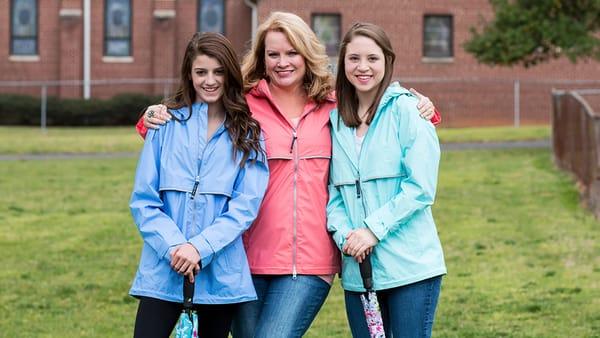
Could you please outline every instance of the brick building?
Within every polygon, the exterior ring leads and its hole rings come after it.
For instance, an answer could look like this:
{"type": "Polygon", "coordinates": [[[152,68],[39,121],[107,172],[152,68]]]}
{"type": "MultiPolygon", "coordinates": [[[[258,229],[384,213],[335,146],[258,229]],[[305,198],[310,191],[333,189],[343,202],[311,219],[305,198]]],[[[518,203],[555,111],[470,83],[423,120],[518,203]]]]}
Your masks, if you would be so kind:
{"type": "Polygon", "coordinates": [[[39,93],[39,87],[14,87],[14,81],[76,81],[71,84],[56,84],[48,89],[49,94],[64,97],[106,97],[122,91],[161,94],[166,88],[162,81],[152,84],[97,84],[102,80],[137,79],[164,79],[177,77],[179,65],[187,41],[195,31],[221,31],[231,40],[240,55],[246,50],[254,26],[274,10],[291,11],[304,18],[324,42],[335,65],[338,43],[344,31],[355,21],[369,21],[380,25],[388,32],[397,53],[395,76],[406,86],[413,86],[430,96],[444,112],[444,126],[495,124],[512,124],[516,116],[521,123],[546,123],[550,119],[550,88],[600,87],[600,62],[591,61],[572,64],[564,58],[529,69],[518,67],[504,68],[481,65],[460,47],[469,36],[469,27],[478,25],[483,17],[489,19],[493,14],[487,0],[444,1],[370,0],[124,0],[0,0],[0,21],[3,27],[0,33],[0,91],[39,93]],[[89,87],[78,85],[81,80],[90,80],[93,85],[89,87]],[[10,82],[12,87],[1,86],[10,82]]]}

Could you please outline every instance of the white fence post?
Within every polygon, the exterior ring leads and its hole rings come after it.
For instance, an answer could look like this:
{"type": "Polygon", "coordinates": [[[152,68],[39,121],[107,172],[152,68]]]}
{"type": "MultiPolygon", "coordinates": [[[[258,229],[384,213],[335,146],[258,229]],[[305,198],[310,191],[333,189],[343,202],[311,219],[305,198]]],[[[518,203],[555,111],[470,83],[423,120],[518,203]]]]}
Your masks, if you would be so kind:
{"type": "Polygon", "coordinates": [[[520,125],[520,81],[515,79],[514,84],[514,127],[519,129],[520,125]]]}
{"type": "Polygon", "coordinates": [[[166,99],[169,95],[169,83],[165,82],[163,88],[163,99],[166,99]]]}
{"type": "Polygon", "coordinates": [[[41,127],[41,131],[44,133],[48,132],[46,128],[47,124],[47,85],[43,84],[41,90],[41,122],[40,120],[41,127]]]}

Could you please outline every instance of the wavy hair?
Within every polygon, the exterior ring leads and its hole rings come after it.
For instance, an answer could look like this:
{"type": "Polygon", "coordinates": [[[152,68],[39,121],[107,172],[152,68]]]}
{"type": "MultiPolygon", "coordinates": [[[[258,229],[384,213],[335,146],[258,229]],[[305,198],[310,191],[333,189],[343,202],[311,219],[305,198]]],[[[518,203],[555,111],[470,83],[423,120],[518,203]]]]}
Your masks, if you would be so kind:
{"type": "Polygon", "coordinates": [[[308,97],[319,103],[324,101],[333,89],[333,76],[328,68],[329,60],[325,51],[325,47],[306,23],[297,15],[286,12],[273,12],[257,29],[256,37],[253,42],[250,50],[246,53],[242,65],[242,71],[244,79],[244,88],[246,92],[252,89],[262,79],[266,77],[265,54],[265,40],[267,33],[273,31],[283,33],[294,48],[304,58],[306,66],[306,73],[304,79],[304,87],[307,93],[308,97]]]}
{"type": "Polygon", "coordinates": [[[341,43],[338,64],[338,71],[336,79],[336,96],[339,115],[347,127],[358,127],[362,123],[358,114],[358,98],[354,87],[345,75],[345,57],[348,45],[355,36],[364,36],[374,41],[381,49],[384,55],[385,67],[385,73],[377,91],[374,100],[367,110],[366,123],[370,124],[373,119],[380,101],[392,78],[395,55],[390,41],[384,30],[379,26],[369,23],[355,23],[345,35],[341,43]]]}
{"type": "Polygon", "coordinates": [[[180,84],[174,95],[163,102],[169,109],[178,109],[186,106],[190,107],[187,119],[192,116],[192,105],[196,99],[196,93],[193,86],[191,74],[193,62],[198,55],[204,55],[216,59],[224,69],[223,95],[221,99],[225,110],[225,126],[233,142],[233,156],[235,160],[237,151],[241,151],[244,154],[240,163],[241,168],[252,154],[257,154],[253,161],[260,157],[263,161],[265,156],[260,144],[260,135],[261,131],[259,122],[252,117],[243,93],[243,84],[241,71],[236,54],[229,40],[220,34],[216,33],[195,33],[187,45],[180,73],[180,84]]]}

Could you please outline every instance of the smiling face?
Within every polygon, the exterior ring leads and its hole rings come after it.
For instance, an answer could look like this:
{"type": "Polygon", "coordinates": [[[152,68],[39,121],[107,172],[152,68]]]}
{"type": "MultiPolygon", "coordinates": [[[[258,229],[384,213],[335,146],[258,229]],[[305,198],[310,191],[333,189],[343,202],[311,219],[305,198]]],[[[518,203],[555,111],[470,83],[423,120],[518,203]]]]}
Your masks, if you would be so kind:
{"type": "Polygon", "coordinates": [[[191,71],[191,78],[196,94],[196,102],[204,102],[209,104],[213,103],[220,102],[224,91],[223,86],[224,86],[225,72],[223,67],[216,58],[214,58],[204,55],[197,55],[192,64],[191,71]]]}
{"type": "Polygon", "coordinates": [[[357,93],[367,94],[376,93],[385,75],[385,58],[382,49],[377,45],[375,41],[370,38],[360,35],[356,35],[347,45],[344,57],[344,66],[345,76],[355,89],[357,93]]]}
{"type": "Polygon", "coordinates": [[[306,71],[306,66],[304,57],[292,46],[284,33],[276,31],[269,31],[265,37],[265,68],[267,77],[270,79],[271,84],[280,88],[288,90],[296,87],[302,85],[306,71]]]}

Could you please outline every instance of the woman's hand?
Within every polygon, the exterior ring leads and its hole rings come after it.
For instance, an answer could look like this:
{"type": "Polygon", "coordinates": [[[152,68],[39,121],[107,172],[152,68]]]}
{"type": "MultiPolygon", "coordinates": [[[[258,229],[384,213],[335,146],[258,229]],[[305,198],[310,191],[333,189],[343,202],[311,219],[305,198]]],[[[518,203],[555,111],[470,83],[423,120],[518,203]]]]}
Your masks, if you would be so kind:
{"type": "Polygon", "coordinates": [[[372,233],[370,229],[366,228],[362,228],[352,231],[346,236],[346,240],[344,245],[342,249],[343,253],[353,256],[360,264],[364,260],[367,255],[372,252],[372,248],[377,245],[378,241],[377,237],[372,233]]]}
{"type": "Polygon", "coordinates": [[[191,283],[195,282],[194,281],[194,275],[200,271],[200,256],[196,248],[190,243],[186,243],[176,247],[171,254],[171,265],[174,270],[180,274],[184,275],[188,277],[191,283]]]}
{"type": "Polygon", "coordinates": [[[171,116],[167,111],[167,106],[160,104],[158,105],[153,105],[148,107],[144,113],[143,118],[143,123],[145,128],[152,129],[158,129],[162,125],[171,120],[171,116]]]}
{"type": "Polygon", "coordinates": [[[417,108],[419,111],[420,116],[428,121],[432,119],[435,114],[435,107],[432,102],[429,98],[421,94],[413,88],[410,88],[410,92],[416,96],[419,100],[418,105],[417,103],[417,108]]]}

